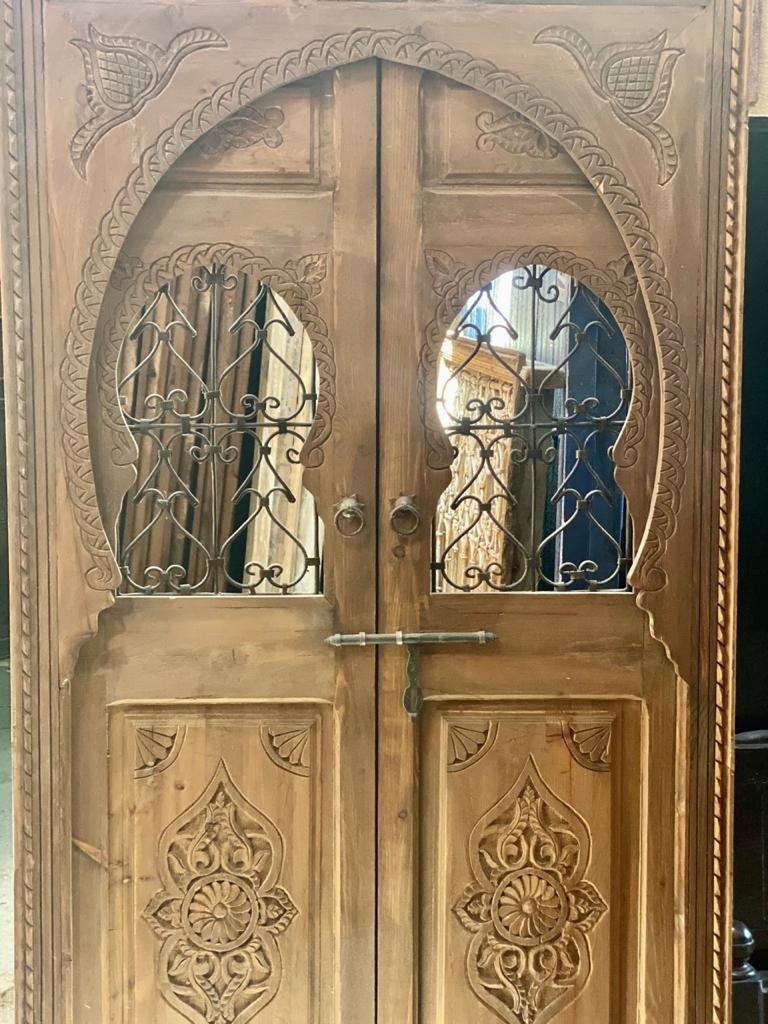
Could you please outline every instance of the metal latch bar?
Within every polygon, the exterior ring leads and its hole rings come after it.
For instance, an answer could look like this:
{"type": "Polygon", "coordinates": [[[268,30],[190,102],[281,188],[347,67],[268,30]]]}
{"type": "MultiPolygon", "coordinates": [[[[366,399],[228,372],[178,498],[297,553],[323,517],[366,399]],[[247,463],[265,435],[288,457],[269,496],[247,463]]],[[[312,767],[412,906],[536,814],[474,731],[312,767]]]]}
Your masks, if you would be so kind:
{"type": "Polygon", "coordinates": [[[326,638],[325,642],[334,647],[380,645],[392,645],[407,647],[406,670],[406,684],[403,694],[403,704],[406,711],[412,719],[417,717],[423,704],[423,694],[420,682],[419,667],[419,650],[422,645],[429,644],[474,643],[484,644],[497,640],[497,635],[488,631],[454,632],[419,632],[407,633],[400,630],[393,633],[370,633],[334,634],[326,638]]]}

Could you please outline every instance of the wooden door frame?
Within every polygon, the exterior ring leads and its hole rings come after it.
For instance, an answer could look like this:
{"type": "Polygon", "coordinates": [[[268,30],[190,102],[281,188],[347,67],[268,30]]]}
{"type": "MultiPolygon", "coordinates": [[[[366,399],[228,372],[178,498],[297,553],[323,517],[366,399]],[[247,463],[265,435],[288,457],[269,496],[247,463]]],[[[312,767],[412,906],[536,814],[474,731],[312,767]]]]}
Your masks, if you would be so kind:
{"type": "MultiPolygon", "coordinates": [[[[109,605],[114,566],[100,523],[90,467],[85,396],[99,297],[128,226],[161,173],[200,135],[246,102],[290,81],[372,56],[429,69],[478,88],[524,114],[568,150],[606,200],[633,258],[648,304],[657,321],[657,340],[673,374],[681,359],[662,338],[671,318],[660,257],[648,240],[647,216],[607,152],[556,105],[488,62],[396,29],[342,33],[266,60],[208,98],[161,133],[117,195],[82,273],[60,379],[49,339],[50,303],[46,256],[49,229],[44,188],[38,177],[44,137],[29,126],[42,121],[43,0],[3,0],[4,29],[2,114],[4,133],[3,294],[5,358],[9,382],[7,405],[12,597],[12,648],[17,929],[17,1021],[38,1024],[68,1016],[62,1001],[69,967],[59,931],[58,901],[67,899],[69,850],[67,841],[68,687],[78,648],[96,629],[99,612],[109,605]],[[80,512],[81,542],[89,557],[92,602],[77,635],[61,637],[57,622],[56,540],[50,528],[58,504],[65,501],[50,452],[62,433],[68,450],[68,499],[80,512]]],[[[711,187],[705,359],[701,380],[701,450],[692,470],[699,513],[698,594],[691,594],[690,580],[645,592],[639,575],[639,596],[682,679],[692,684],[691,715],[701,723],[691,758],[691,805],[697,806],[688,863],[700,865],[697,905],[688,926],[691,935],[714,934],[713,957],[696,957],[690,1004],[715,1024],[729,1020],[730,952],[730,848],[735,560],[738,455],[738,410],[748,14],[742,1],[715,0],[726,40],[723,66],[713,85],[714,146],[710,158],[711,187]],[[687,599],[699,612],[688,624],[677,605],[687,599]]],[[[672,530],[659,521],[669,543],[678,544],[672,499],[672,530]]]]}

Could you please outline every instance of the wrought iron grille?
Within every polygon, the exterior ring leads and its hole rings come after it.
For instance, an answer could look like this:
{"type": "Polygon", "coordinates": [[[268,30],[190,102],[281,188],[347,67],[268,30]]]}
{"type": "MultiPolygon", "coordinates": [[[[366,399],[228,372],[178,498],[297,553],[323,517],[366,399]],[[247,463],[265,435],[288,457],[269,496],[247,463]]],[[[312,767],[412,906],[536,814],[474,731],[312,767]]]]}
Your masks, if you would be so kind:
{"type": "Polygon", "coordinates": [[[315,593],[321,590],[321,531],[312,496],[302,487],[300,453],[315,415],[317,397],[315,363],[309,337],[287,303],[269,285],[215,263],[162,286],[139,315],[122,348],[117,389],[125,421],[137,443],[136,481],[126,496],[118,526],[117,549],[123,576],[122,591],[144,593],[315,593]]]}
{"type": "Polygon", "coordinates": [[[455,450],[451,483],[439,502],[434,529],[433,587],[435,591],[595,590],[624,588],[632,548],[625,502],[613,476],[613,446],[626,420],[631,396],[631,374],[626,343],[611,312],[588,288],[558,271],[542,266],[530,266],[506,273],[471,296],[443,343],[438,372],[438,413],[455,450]]]}

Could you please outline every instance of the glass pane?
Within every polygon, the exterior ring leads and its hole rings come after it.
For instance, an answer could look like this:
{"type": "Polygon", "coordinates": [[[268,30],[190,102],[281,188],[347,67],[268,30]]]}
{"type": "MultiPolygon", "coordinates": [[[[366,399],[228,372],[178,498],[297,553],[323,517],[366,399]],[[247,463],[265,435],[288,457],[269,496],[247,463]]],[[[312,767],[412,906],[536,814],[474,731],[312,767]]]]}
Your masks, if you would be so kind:
{"type": "Polygon", "coordinates": [[[138,445],[137,480],[126,497],[118,529],[118,548],[124,591],[144,593],[318,593],[321,589],[321,529],[311,494],[303,488],[300,453],[314,417],[317,397],[315,363],[309,336],[284,299],[264,283],[214,264],[163,286],[139,315],[122,348],[118,390],[125,420],[138,445]]]}
{"type": "Polygon", "coordinates": [[[437,591],[482,591],[589,590],[625,588],[631,549],[625,501],[614,479],[612,449],[626,419],[631,393],[629,357],[625,341],[610,311],[590,290],[561,272],[531,265],[504,274],[469,298],[444,341],[438,366],[437,398],[439,418],[455,449],[451,483],[438,504],[434,533],[433,589],[437,591]]]}

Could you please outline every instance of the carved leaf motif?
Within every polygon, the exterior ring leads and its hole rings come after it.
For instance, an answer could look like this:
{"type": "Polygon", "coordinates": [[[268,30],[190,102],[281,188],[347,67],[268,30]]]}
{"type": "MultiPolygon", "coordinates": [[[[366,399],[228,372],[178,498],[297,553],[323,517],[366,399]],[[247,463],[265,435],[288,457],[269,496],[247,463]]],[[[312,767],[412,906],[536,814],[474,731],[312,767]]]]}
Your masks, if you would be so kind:
{"type": "Polygon", "coordinates": [[[165,829],[159,841],[158,868],[163,887],[147,904],[143,916],[162,945],[157,960],[159,989],[166,1002],[194,1024],[246,1024],[274,998],[281,984],[282,964],[276,937],[288,927],[298,912],[286,890],[276,884],[283,867],[283,840],[276,826],[246,799],[234,783],[223,760],[200,798],[165,829]]]}
{"type": "Polygon", "coordinates": [[[498,725],[489,721],[474,723],[467,722],[459,723],[453,723],[448,727],[447,744],[447,758],[448,770],[452,772],[463,770],[480,760],[492,747],[497,735],[498,725]]]}
{"type": "Polygon", "coordinates": [[[261,730],[261,737],[263,746],[267,754],[276,765],[296,775],[309,776],[311,769],[311,755],[310,738],[311,726],[293,727],[275,727],[263,726],[261,730]]]}
{"type": "Polygon", "coordinates": [[[510,1024],[544,1024],[577,998],[591,974],[591,954],[587,935],[609,909],[595,885],[583,877],[590,859],[591,842],[588,827],[574,809],[559,799],[544,782],[532,756],[511,789],[478,821],[469,839],[469,855],[474,878],[454,905],[454,912],[464,928],[472,934],[466,961],[469,984],[479,1000],[510,1024]]]}
{"type": "Polygon", "coordinates": [[[684,50],[667,47],[668,35],[665,30],[648,41],[610,43],[596,53],[579,32],[566,26],[554,26],[539,32],[534,42],[553,44],[567,51],[581,67],[594,91],[611,103],[614,111],[625,124],[639,132],[650,142],[659,170],[659,184],[666,184],[675,173],[679,160],[675,141],[667,129],[656,122],[666,107],[671,89],[673,70],[684,50]]]}
{"type": "Polygon", "coordinates": [[[302,284],[313,297],[317,296],[320,292],[327,275],[328,257],[327,253],[317,253],[304,256],[297,260],[288,261],[287,267],[295,274],[296,280],[302,284]]]}
{"type": "Polygon", "coordinates": [[[165,48],[143,39],[126,36],[108,36],[89,24],[88,39],[72,39],[71,43],[79,50],[83,58],[86,102],[91,115],[75,134],[70,144],[70,155],[76,170],[84,179],[87,162],[96,144],[113,128],[137,115],[145,104],[164,89],[181,61],[194,51],[211,47],[227,47],[226,40],[213,29],[195,28],[178,33],[165,48]]]}
{"type": "Polygon", "coordinates": [[[555,159],[561,151],[559,146],[542,131],[525,118],[515,113],[509,113],[497,117],[492,111],[483,111],[476,117],[476,125],[481,130],[475,144],[479,150],[487,152],[493,151],[497,146],[509,153],[526,155],[536,159],[555,159]]]}
{"type": "Polygon", "coordinates": [[[462,265],[455,260],[451,255],[444,251],[432,249],[426,249],[424,254],[426,264],[432,278],[433,288],[438,295],[442,295],[445,289],[453,283],[457,273],[463,269],[462,265]]]}
{"type": "Polygon", "coordinates": [[[200,141],[200,149],[207,155],[218,155],[232,149],[243,149],[262,144],[271,149],[278,148],[283,142],[283,136],[279,129],[285,119],[283,111],[278,107],[263,107],[251,102],[207,133],[200,141]]]}

